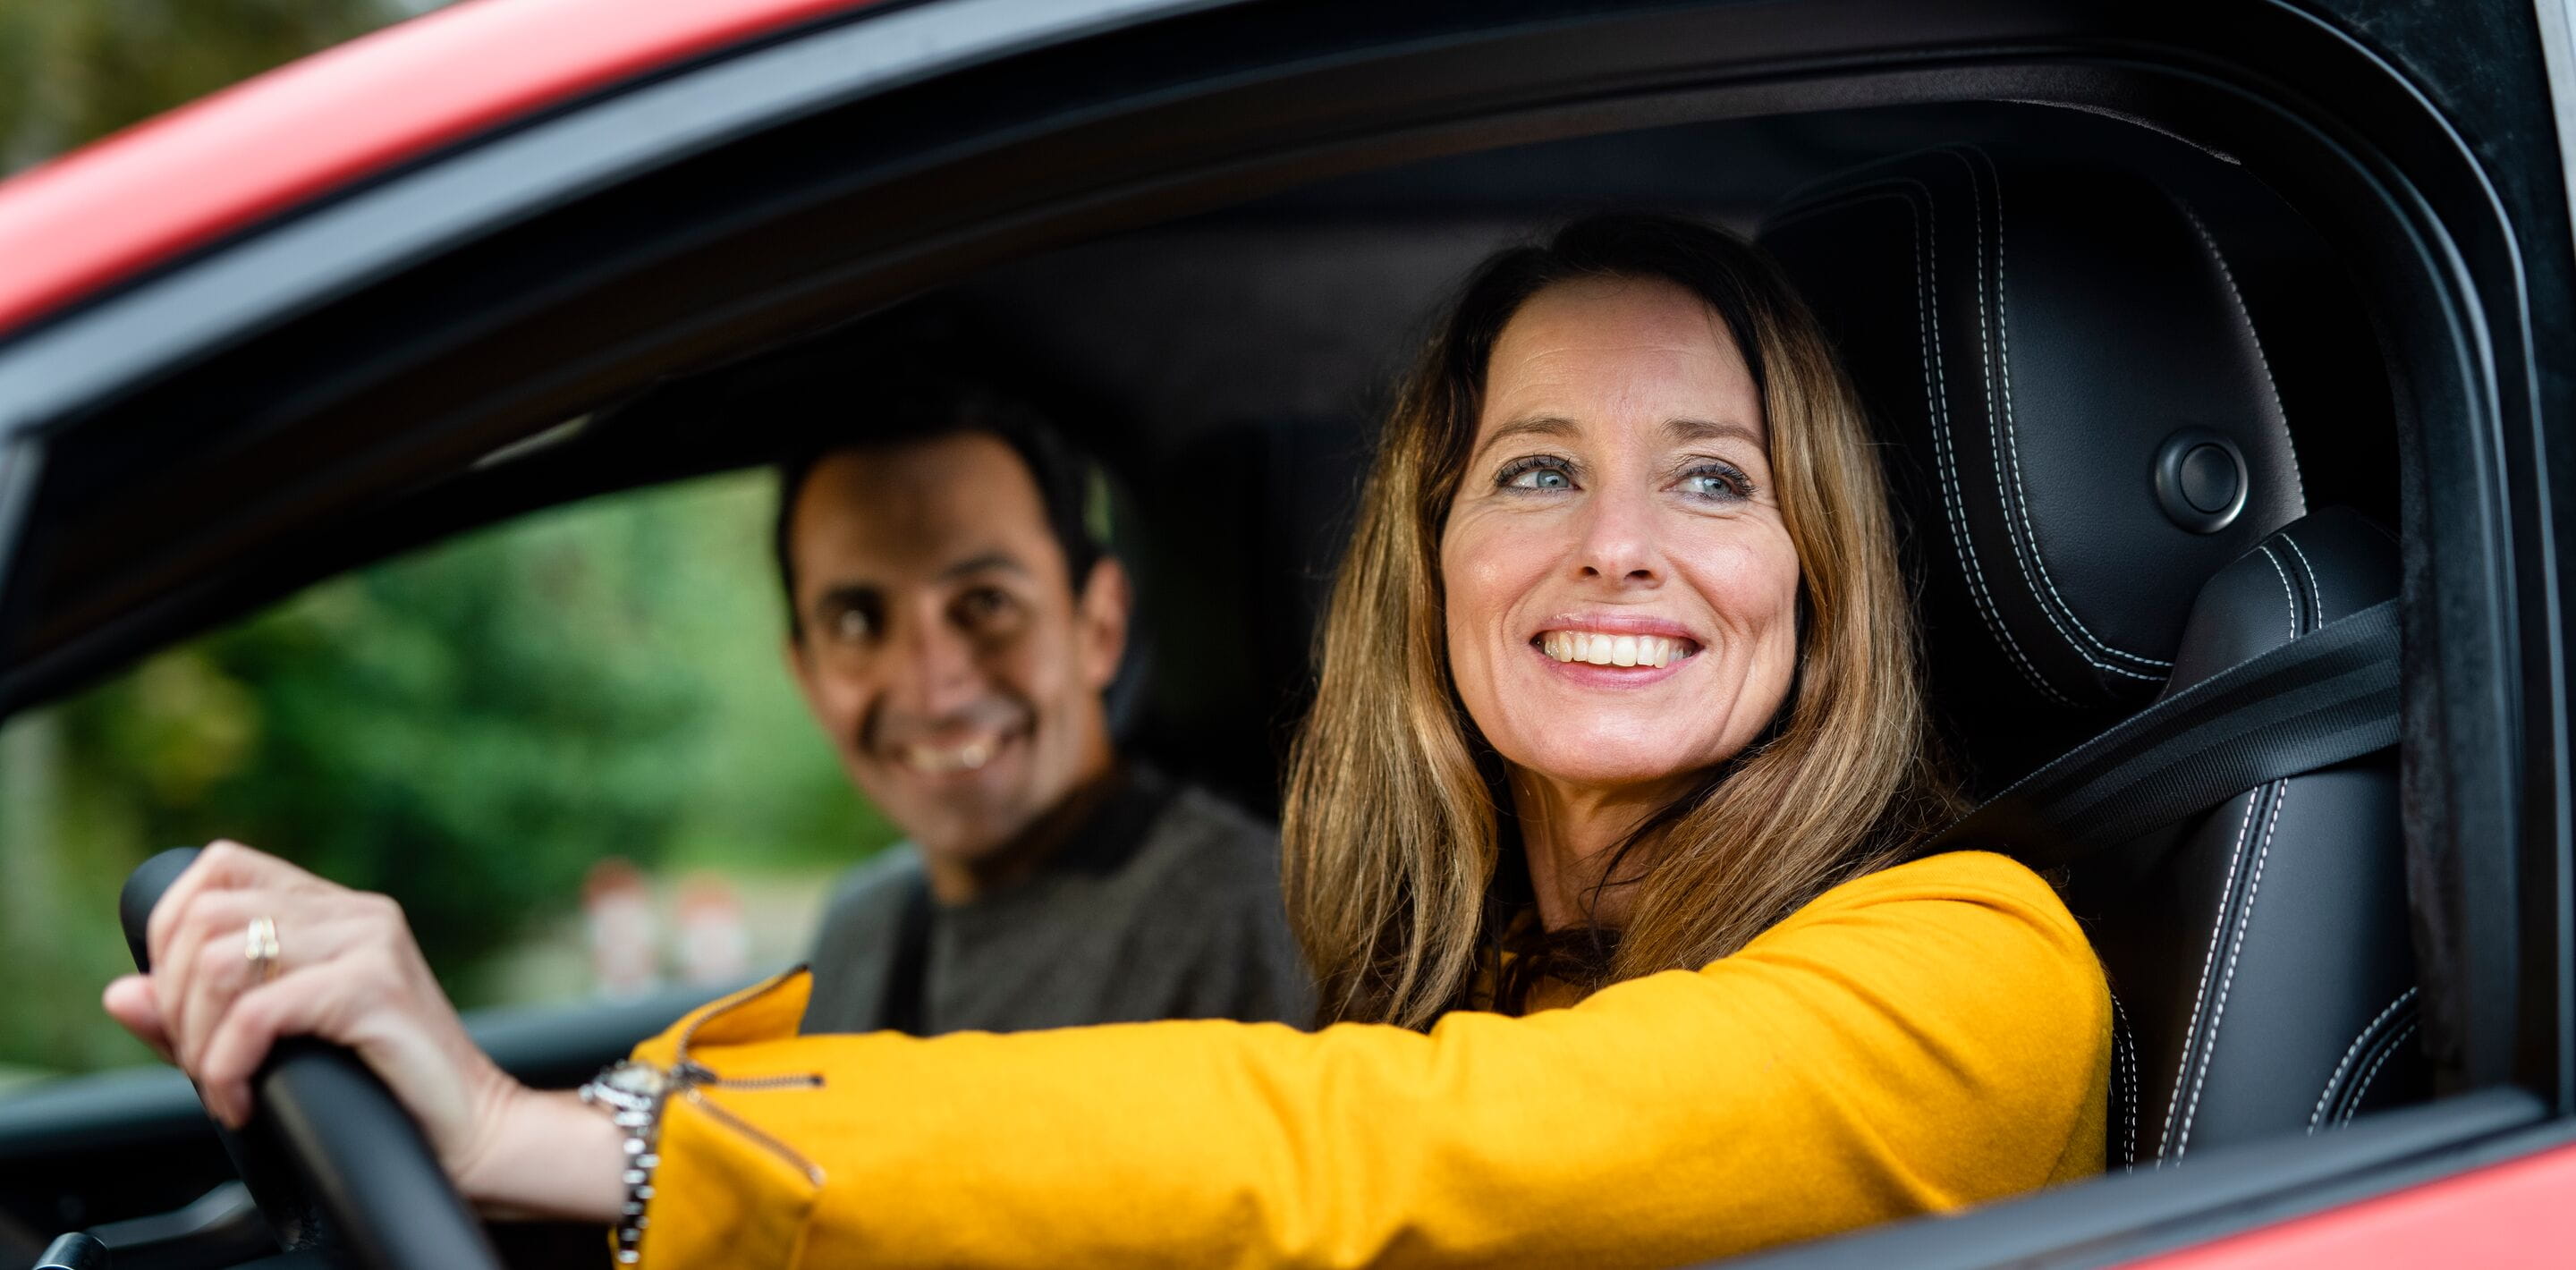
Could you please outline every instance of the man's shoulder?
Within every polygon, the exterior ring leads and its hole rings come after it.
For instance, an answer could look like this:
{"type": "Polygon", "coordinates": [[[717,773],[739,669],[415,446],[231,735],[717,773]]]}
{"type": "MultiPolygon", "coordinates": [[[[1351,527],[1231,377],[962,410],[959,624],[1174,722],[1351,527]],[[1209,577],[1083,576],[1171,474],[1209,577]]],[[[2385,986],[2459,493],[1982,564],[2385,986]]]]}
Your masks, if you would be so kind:
{"type": "Polygon", "coordinates": [[[1306,1027],[1313,1017],[1312,987],[1287,920],[1281,886],[1281,846],[1278,828],[1205,788],[1185,786],[1177,790],[1155,825],[1147,853],[1161,859],[1147,903],[1152,941],[1188,964],[1192,998],[1184,1012],[1198,1016],[1281,1020],[1306,1027]]]}
{"type": "Polygon", "coordinates": [[[1277,827],[1203,786],[1183,785],[1177,787],[1148,832],[1149,840],[1168,858],[1166,867],[1209,868],[1238,868],[1254,862],[1274,869],[1281,849],[1277,827]]]}
{"type": "Polygon", "coordinates": [[[1156,827],[1158,832],[1168,826],[1175,831],[1220,839],[1239,846],[1276,852],[1280,838],[1276,826],[1209,789],[1198,785],[1178,784],[1156,827]]]}
{"type": "Polygon", "coordinates": [[[1179,785],[1147,832],[1147,839],[1136,861],[1141,882],[1167,900],[1221,908],[1250,904],[1266,909],[1279,907],[1280,838],[1276,827],[1203,786],[1179,785]]]}
{"type": "Polygon", "coordinates": [[[899,844],[846,871],[831,892],[811,945],[812,988],[802,1030],[809,1033],[862,1031],[879,1025],[882,991],[895,948],[903,910],[925,874],[917,849],[909,844],[899,844]]]}
{"type": "Polygon", "coordinates": [[[907,841],[894,845],[846,871],[834,886],[825,908],[824,927],[827,932],[849,921],[888,922],[903,908],[916,888],[924,885],[925,871],[918,847],[907,841]]]}

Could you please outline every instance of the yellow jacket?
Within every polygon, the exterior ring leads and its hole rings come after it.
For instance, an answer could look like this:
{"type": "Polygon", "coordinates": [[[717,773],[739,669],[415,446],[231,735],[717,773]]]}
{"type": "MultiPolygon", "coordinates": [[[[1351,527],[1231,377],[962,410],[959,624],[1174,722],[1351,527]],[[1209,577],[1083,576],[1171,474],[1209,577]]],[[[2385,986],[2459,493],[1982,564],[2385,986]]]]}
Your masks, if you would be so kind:
{"type": "Polygon", "coordinates": [[[2111,1022],[2105,981],[2084,937],[2049,886],[2022,866],[1994,854],[1953,853],[1913,862],[1834,888],[1733,955],[1695,972],[1675,970],[1607,987],[1575,1006],[1518,1017],[1453,1012],[1426,1033],[1351,1023],[1312,1032],[1220,1021],[1174,1021],[1012,1034],[796,1036],[807,980],[796,973],[705,1008],[636,1051],[655,1064],[695,1063],[707,1078],[668,1101],[642,1252],[646,1267],[1675,1264],[2011,1195],[2098,1172],[2103,1156],[2111,1022]]]}

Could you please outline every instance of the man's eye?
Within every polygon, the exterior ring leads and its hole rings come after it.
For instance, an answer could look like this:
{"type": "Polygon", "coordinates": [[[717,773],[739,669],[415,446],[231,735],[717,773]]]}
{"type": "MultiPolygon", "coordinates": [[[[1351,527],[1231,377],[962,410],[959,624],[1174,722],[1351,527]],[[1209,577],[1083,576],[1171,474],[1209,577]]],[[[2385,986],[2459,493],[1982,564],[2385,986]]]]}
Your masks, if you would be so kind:
{"type": "Polygon", "coordinates": [[[833,635],[836,640],[853,643],[865,641],[873,634],[874,624],[867,613],[854,607],[839,610],[833,617],[831,625],[833,635]]]}
{"type": "Polygon", "coordinates": [[[1534,456],[1513,461],[1497,474],[1497,485],[1506,488],[1532,490],[1560,490],[1573,488],[1571,472],[1561,459],[1534,456]]]}
{"type": "Polygon", "coordinates": [[[971,624],[981,625],[1005,615],[1012,606],[1010,597],[998,590],[990,588],[976,588],[965,593],[958,599],[959,614],[971,624]]]}

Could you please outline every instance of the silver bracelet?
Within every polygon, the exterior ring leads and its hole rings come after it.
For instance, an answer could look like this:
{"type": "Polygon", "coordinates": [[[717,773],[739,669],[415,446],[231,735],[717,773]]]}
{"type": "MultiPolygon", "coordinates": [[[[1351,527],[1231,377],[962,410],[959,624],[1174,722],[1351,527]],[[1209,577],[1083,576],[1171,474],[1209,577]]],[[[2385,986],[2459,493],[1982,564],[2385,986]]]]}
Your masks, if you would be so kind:
{"type": "Polygon", "coordinates": [[[647,1222],[647,1208],[654,1193],[652,1178],[658,1163],[657,1143],[663,1107],[669,1094],[680,1084],[670,1072],[641,1061],[627,1060],[610,1066],[577,1091],[582,1101],[610,1112],[613,1122],[624,1132],[622,1177],[627,1195],[614,1229],[615,1260],[624,1266],[640,1260],[639,1244],[647,1222]]]}

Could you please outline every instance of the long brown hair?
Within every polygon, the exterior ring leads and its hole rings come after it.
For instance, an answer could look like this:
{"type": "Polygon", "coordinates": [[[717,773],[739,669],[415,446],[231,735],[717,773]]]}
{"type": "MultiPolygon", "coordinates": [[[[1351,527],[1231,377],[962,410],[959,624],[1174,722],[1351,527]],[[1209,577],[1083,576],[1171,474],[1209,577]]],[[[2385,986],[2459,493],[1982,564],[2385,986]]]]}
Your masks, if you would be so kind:
{"type": "Polygon", "coordinates": [[[1323,1017],[1421,1026],[1467,1000],[1500,908],[1490,902],[1511,829],[1501,763],[1460,704],[1447,656],[1438,543],[1477,429],[1490,354],[1512,315],[1548,285],[1581,278],[1661,279],[1689,289],[1725,322],[1762,393],[1774,486],[1800,563],[1804,619],[1796,684],[1768,734],[1637,828],[1620,849],[1617,883],[1634,891],[1601,980],[1611,982],[1723,958],[1831,886],[1897,862],[1960,806],[1933,753],[1917,672],[1916,641],[1878,462],[1856,397],[1813,317],[1772,262],[1749,244],[1716,229],[1668,218],[1626,215],[1583,219],[1542,244],[1502,251],[1476,269],[1402,388],[1384,429],[1322,634],[1319,696],[1293,748],[1283,823],[1289,915],[1321,984],[1323,1017]]]}

